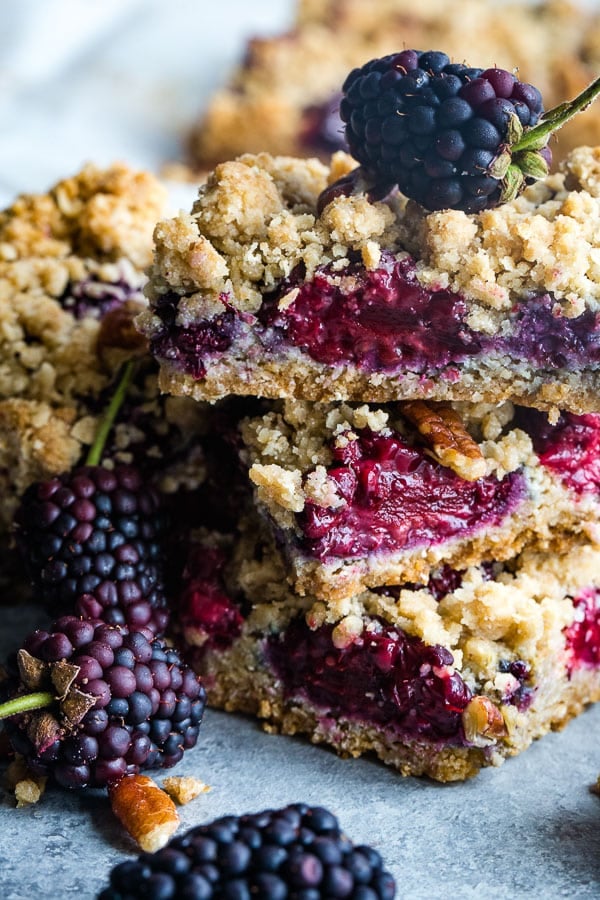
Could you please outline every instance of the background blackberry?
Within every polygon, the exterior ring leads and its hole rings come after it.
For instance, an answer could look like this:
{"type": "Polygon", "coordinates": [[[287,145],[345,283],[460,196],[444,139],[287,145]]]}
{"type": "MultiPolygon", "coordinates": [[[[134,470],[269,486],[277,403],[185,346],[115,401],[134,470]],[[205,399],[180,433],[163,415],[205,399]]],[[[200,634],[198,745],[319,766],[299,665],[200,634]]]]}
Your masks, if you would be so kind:
{"type": "Polygon", "coordinates": [[[133,628],[147,627],[157,634],[164,633],[169,617],[164,587],[164,562],[160,545],[165,533],[165,522],[158,494],[153,487],[144,484],[138,470],[129,466],[116,466],[111,470],[98,465],[80,467],[44,482],[31,485],[24,494],[15,521],[16,540],[26,564],[39,600],[54,612],[72,612],[88,618],[100,618],[109,624],[129,626],[133,628]]]}
{"type": "MultiPolygon", "coordinates": [[[[485,70],[452,63],[444,52],[405,50],[399,53],[372,61],[350,73],[344,84],[340,111],[350,152],[376,180],[392,185],[397,184],[402,192],[429,210],[454,208],[473,213],[500,202],[509,156],[498,169],[498,159],[505,147],[520,137],[524,128],[531,128],[538,122],[543,111],[541,94],[534,86],[521,82],[508,71],[493,68],[485,70]]],[[[546,173],[550,156],[547,150],[543,159],[537,155],[537,177],[546,173]]],[[[534,159],[528,159],[529,168],[534,167],[534,159]]],[[[534,171],[525,171],[525,175],[536,175],[534,171]]]]}
{"type": "Polygon", "coordinates": [[[54,622],[49,631],[38,630],[30,635],[17,655],[18,676],[11,700],[0,709],[0,718],[10,715],[4,724],[14,751],[23,755],[29,767],[36,773],[50,775],[66,788],[100,787],[143,769],[170,767],[180,760],[185,750],[195,746],[206,700],[204,687],[190,668],[182,664],[178,654],[149,632],[130,631],[113,627],[101,621],[66,616],[54,622]]]}
{"type": "Polygon", "coordinates": [[[337,819],[326,809],[299,803],[277,810],[239,816],[228,816],[189,831],[155,854],[142,854],[137,861],[127,861],[114,868],[110,877],[110,886],[99,895],[99,900],[134,900],[138,898],[187,898],[191,900],[207,900],[211,898],[289,900],[313,900],[350,897],[354,900],[391,900],[395,895],[395,885],[391,874],[384,869],[380,855],[369,846],[355,846],[340,830],[337,819]]]}

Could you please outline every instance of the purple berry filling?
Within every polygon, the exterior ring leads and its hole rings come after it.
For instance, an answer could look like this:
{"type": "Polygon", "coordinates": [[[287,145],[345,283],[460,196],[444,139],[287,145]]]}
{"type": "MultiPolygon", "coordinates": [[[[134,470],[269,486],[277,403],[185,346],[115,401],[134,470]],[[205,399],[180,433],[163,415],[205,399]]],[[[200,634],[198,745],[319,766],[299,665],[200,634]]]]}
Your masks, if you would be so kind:
{"type": "Polygon", "coordinates": [[[226,554],[218,549],[197,544],[192,546],[184,574],[184,586],[180,600],[178,614],[178,621],[182,628],[187,642],[196,647],[200,647],[223,650],[231,645],[240,632],[243,618],[238,607],[229,596],[223,581],[222,570],[226,560],[226,554]]]}
{"type": "Polygon", "coordinates": [[[459,674],[453,670],[453,655],[441,645],[429,646],[419,639],[376,619],[372,620],[361,636],[344,648],[337,648],[332,641],[332,626],[324,626],[311,631],[302,618],[291,623],[285,633],[268,639],[267,652],[270,663],[283,683],[288,697],[300,694],[335,718],[339,716],[393,728],[411,737],[435,741],[449,740],[454,744],[464,744],[461,715],[473,694],[459,674]]]}
{"type": "Polygon", "coordinates": [[[520,306],[512,317],[512,335],[498,342],[499,348],[518,359],[526,359],[534,363],[539,368],[548,370],[581,368],[600,361],[600,315],[589,310],[574,319],[553,315],[552,310],[553,301],[549,295],[545,294],[529,301],[520,306]]]}
{"type": "Polygon", "coordinates": [[[481,344],[475,333],[465,326],[466,304],[460,296],[446,290],[428,291],[419,284],[413,260],[406,258],[399,261],[385,253],[377,270],[368,270],[359,262],[353,262],[340,274],[327,265],[317,271],[311,281],[304,281],[304,273],[299,269],[282,283],[276,292],[265,297],[259,315],[262,324],[272,326],[283,339],[307,352],[316,361],[330,365],[350,362],[369,371],[388,371],[403,368],[423,372],[461,361],[480,352],[481,344]],[[298,296],[283,310],[279,309],[279,300],[295,288],[298,296]]]}
{"type": "Polygon", "coordinates": [[[573,602],[577,612],[577,619],[565,630],[566,646],[568,661],[567,665],[569,674],[580,668],[600,668],[600,589],[591,587],[580,594],[573,602]]]}
{"type": "Polygon", "coordinates": [[[427,589],[434,597],[438,601],[461,586],[464,572],[457,570],[444,563],[438,570],[433,570],[428,579],[427,583],[405,583],[401,585],[387,585],[370,589],[375,593],[394,597],[398,599],[401,591],[406,590],[414,590],[427,589]]]}
{"type": "Polygon", "coordinates": [[[335,463],[327,470],[345,504],[339,508],[321,507],[309,500],[297,518],[302,534],[301,543],[305,554],[320,560],[345,557],[354,558],[373,553],[391,553],[420,546],[435,545],[453,537],[465,537],[481,529],[498,526],[523,496],[523,479],[521,473],[511,473],[499,481],[490,475],[475,481],[464,481],[452,471],[427,456],[423,448],[410,446],[398,433],[378,434],[364,428],[355,440],[349,440],[344,447],[336,447],[333,452],[335,463]]]}
{"type": "Polygon", "coordinates": [[[600,414],[589,414],[578,416],[568,413],[562,413],[556,425],[550,425],[546,414],[531,409],[519,408],[516,422],[531,436],[534,448],[542,464],[558,475],[569,488],[579,494],[600,494],[600,414]]]}
{"type": "Polygon", "coordinates": [[[163,328],[151,340],[151,351],[157,358],[173,362],[182,370],[196,379],[200,379],[206,376],[206,358],[224,352],[230,348],[236,335],[237,327],[236,312],[228,306],[226,296],[222,295],[221,299],[224,305],[223,312],[214,318],[202,320],[186,328],[176,324],[177,306],[180,297],[173,293],[163,296],[155,311],[163,323],[163,328]]]}
{"type": "Polygon", "coordinates": [[[143,295],[139,286],[132,286],[124,278],[114,282],[104,281],[94,275],[77,282],[71,282],[59,300],[60,304],[77,319],[86,317],[101,318],[109,312],[123,304],[126,300],[133,299],[143,300],[143,295]]]}
{"type": "MultiPolygon", "coordinates": [[[[427,584],[408,584],[388,586],[372,589],[376,593],[387,595],[399,599],[401,591],[409,590],[427,589],[438,602],[461,587],[464,572],[456,570],[445,564],[430,575],[427,584]]],[[[520,711],[524,711],[530,706],[536,690],[527,684],[531,677],[531,667],[526,661],[518,659],[513,661],[501,660],[498,667],[500,672],[510,674],[514,679],[513,683],[508,685],[502,697],[502,703],[516,705],[520,711]]],[[[484,580],[496,580],[495,568],[498,564],[485,562],[479,567],[484,580]]]]}
{"type": "Polygon", "coordinates": [[[535,693],[535,689],[527,684],[531,677],[531,668],[529,664],[523,660],[519,659],[511,661],[499,661],[499,672],[512,675],[515,680],[514,686],[502,697],[503,703],[514,705],[521,711],[525,711],[531,704],[534,698],[535,693]]]}
{"type": "Polygon", "coordinates": [[[549,371],[563,369],[576,370],[600,361],[600,314],[587,311],[577,318],[556,317],[552,312],[552,297],[546,293],[516,306],[510,317],[508,334],[491,337],[477,333],[466,324],[468,306],[462,296],[446,289],[428,290],[418,282],[414,260],[407,257],[397,261],[390,253],[383,253],[378,269],[369,270],[357,259],[340,272],[327,265],[320,267],[309,282],[306,278],[301,265],[271,293],[265,295],[256,319],[237,312],[222,295],[223,313],[185,328],[176,324],[178,297],[174,292],[164,296],[155,310],[165,325],[150,343],[155,356],[173,363],[196,379],[205,378],[208,360],[226,352],[249,325],[267,356],[286,344],[297,348],[319,363],[330,366],[351,364],[367,372],[410,372],[430,375],[447,369],[446,377],[452,377],[452,366],[483,355],[506,356],[527,361],[549,371]],[[280,303],[294,291],[292,302],[280,303]]]}

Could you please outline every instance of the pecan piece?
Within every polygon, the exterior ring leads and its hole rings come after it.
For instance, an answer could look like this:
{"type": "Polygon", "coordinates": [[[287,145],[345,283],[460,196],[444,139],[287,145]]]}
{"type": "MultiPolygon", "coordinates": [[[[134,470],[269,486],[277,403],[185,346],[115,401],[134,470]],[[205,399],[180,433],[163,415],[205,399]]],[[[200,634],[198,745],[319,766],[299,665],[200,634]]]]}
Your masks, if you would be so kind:
{"type": "Polygon", "coordinates": [[[179,818],[174,802],[151,778],[141,775],[126,775],[117,782],[109,786],[108,791],[112,810],[129,833],[145,852],[155,852],[166,844],[179,825],[179,818]]]}
{"type": "Polygon", "coordinates": [[[466,739],[471,743],[479,747],[487,746],[506,736],[508,732],[501,711],[487,697],[475,696],[468,704],[462,712],[462,721],[466,739]]]}
{"type": "Polygon", "coordinates": [[[432,454],[441,464],[450,468],[464,480],[474,481],[484,476],[487,470],[485,459],[478,445],[466,430],[460,416],[452,407],[441,404],[430,404],[420,400],[401,402],[400,407],[401,411],[415,426],[426,442],[432,454]]]}

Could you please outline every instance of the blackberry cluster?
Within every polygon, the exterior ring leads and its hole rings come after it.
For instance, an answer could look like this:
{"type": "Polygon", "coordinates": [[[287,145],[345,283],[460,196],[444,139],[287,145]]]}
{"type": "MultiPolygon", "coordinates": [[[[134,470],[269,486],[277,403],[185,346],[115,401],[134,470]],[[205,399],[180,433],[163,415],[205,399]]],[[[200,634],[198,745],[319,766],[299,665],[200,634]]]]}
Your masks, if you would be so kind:
{"type": "Polygon", "coordinates": [[[181,759],[185,749],[195,746],[206,701],[205,690],[193,671],[182,663],[178,654],[149,632],[130,632],[125,628],[116,628],[100,621],[66,616],[54,622],[49,631],[37,630],[28,637],[18,655],[19,684],[13,695],[16,700],[34,690],[48,689],[50,698],[59,693],[59,699],[50,699],[45,707],[13,716],[6,721],[7,734],[15,751],[23,755],[32,772],[51,776],[65,788],[101,787],[142,769],[171,767],[181,759]]]}
{"type": "Polygon", "coordinates": [[[74,612],[79,616],[102,619],[109,624],[136,628],[147,627],[157,634],[164,633],[169,617],[164,586],[164,566],[161,544],[165,531],[165,523],[158,495],[154,488],[144,483],[138,469],[118,464],[112,471],[101,466],[82,466],[45,482],[32,485],[25,492],[15,520],[16,538],[40,601],[53,612],[74,612]]]}
{"type": "MultiPolygon", "coordinates": [[[[376,181],[391,186],[397,184],[401,192],[430,210],[452,208],[471,213],[495,206],[501,200],[502,182],[511,157],[505,156],[505,165],[499,167],[499,158],[522,132],[537,124],[543,111],[541,93],[532,85],[521,82],[510,72],[498,68],[480,69],[452,63],[444,52],[405,50],[370,62],[350,73],[344,84],[340,111],[350,152],[376,181]]],[[[545,147],[537,166],[543,169],[550,159],[550,151],[545,147]]],[[[527,159],[532,166],[532,153],[527,159]]]]}
{"type": "Polygon", "coordinates": [[[127,861],[115,867],[110,876],[110,886],[100,893],[98,900],[133,900],[137,898],[207,900],[214,897],[230,900],[316,900],[320,898],[351,898],[355,900],[391,900],[395,895],[395,883],[390,873],[384,869],[380,855],[369,846],[356,846],[341,832],[336,817],[324,808],[299,803],[277,810],[239,816],[228,816],[191,830],[154,854],[142,854],[137,861],[127,861]]]}

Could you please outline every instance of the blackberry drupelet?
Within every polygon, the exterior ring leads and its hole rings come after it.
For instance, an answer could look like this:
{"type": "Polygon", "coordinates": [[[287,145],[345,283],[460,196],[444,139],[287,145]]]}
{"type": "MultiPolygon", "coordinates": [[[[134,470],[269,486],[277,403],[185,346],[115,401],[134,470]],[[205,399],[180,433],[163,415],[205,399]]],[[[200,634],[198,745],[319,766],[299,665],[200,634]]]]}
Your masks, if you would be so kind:
{"type": "Polygon", "coordinates": [[[37,630],[28,637],[17,654],[11,699],[0,707],[0,718],[5,718],[6,731],[14,750],[23,755],[27,764],[36,774],[49,775],[65,788],[101,787],[140,770],[174,766],[186,750],[196,744],[206,700],[204,687],[192,670],[181,662],[178,653],[148,631],[131,631],[111,626],[102,621],[66,616],[53,623],[49,631],[37,630]]]}
{"type": "Polygon", "coordinates": [[[143,854],[135,861],[124,862],[114,868],[110,876],[110,886],[99,894],[99,900],[134,900],[138,898],[187,898],[191,900],[208,900],[213,897],[234,900],[311,900],[351,897],[355,900],[391,900],[395,895],[395,880],[385,868],[377,851],[368,846],[356,846],[341,832],[337,819],[326,809],[299,803],[281,809],[240,816],[227,816],[188,831],[154,854],[143,854]]]}
{"type": "MultiPolygon", "coordinates": [[[[407,50],[371,61],[350,73],[345,81],[340,109],[349,150],[363,168],[354,178],[364,181],[362,187],[377,195],[397,184],[401,192],[429,210],[452,208],[474,213],[513,198],[530,182],[547,174],[552,154],[546,144],[552,132],[594,99],[600,87],[596,82],[570,104],[563,104],[544,116],[541,94],[533,85],[521,82],[510,72],[496,68],[483,69],[452,63],[444,52],[407,50]]],[[[321,208],[337,195],[350,190],[347,175],[343,185],[333,185],[323,193],[321,208]]]]}
{"type": "Polygon", "coordinates": [[[26,490],[15,520],[16,540],[28,568],[38,599],[54,613],[71,612],[89,618],[100,618],[112,625],[126,625],[132,628],[148,627],[156,634],[164,633],[169,617],[164,587],[164,563],[161,544],[165,531],[165,522],[158,493],[143,481],[138,469],[119,465],[109,469],[97,466],[82,466],[44,482],[32,485],[26,490]]]}

